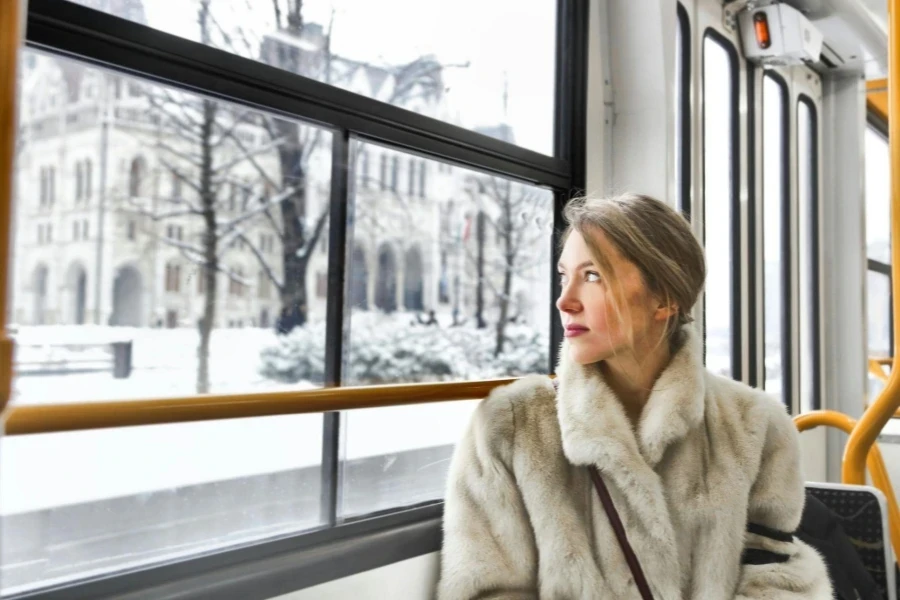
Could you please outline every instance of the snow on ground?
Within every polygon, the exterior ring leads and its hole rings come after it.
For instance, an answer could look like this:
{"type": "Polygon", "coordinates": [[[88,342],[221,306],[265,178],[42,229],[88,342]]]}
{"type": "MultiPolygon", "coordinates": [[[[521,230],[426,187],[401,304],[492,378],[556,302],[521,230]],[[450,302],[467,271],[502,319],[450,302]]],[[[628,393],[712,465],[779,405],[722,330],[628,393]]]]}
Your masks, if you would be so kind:
{"type": "MultiPolygon", "coordinates": [[[[320,464],[322,447],[322,416],[315,414],[150,426],[0,438],[0,514],[20,513],[50,507],[176,488],[183,486],[320,464]]],[[[128,328],[47,326],[21,328],[15,333],[18,348],[30,347],[30,361],[51,350],[42,344],[73,344],[133,340],[133,372],[129,378],[116,380],[110,371],[61,375],[29,375],[15,378],[15,403],[31,404],[191,395],[195,392],[197,331],[185,329],[132,329],[128,328]]],[[[344,458],[351,459],[455,443],[464,429],[475,403],[464,402],[350,411],[345,414],[342,443],[344,458]]],[[[259,375],[259,351],[276,340],[271,330],[249,329],[220,329],[213,332],[210,360],[212,393],[228,393],[309,388],[309,383],[287,384],[270,381],[259,375]]]]}
{"type": "MultiPolygon", "coordinates": [[[[19,328],[15,335],[18,361],[33,363],[41,359],[59,361],[68,357],[76,360],[85,354],[109,356],[108,346],[95,347],[88,350],[78,348],[77,344],[108,344],[115,341],[132,340],[132,375],[125,379],[114,379],[111,368],[96,372],[46,375],[22,375],[14,379],[13,403],[33,404],[193,395],[196,391],[197,351],[199,332],[191,329],[152,329],[87,326],[42,326],[19,328]],[[68,349],[58,346],[71,345],[68,349]]],[[[212,393],[230,393],[302,389],[308,385],[278,383],[259,375],[259,356],[263,348],[277,341],[274,332],[268,329],[243,328],[213,330],[210,347],[210,380],[212,393]]]]}

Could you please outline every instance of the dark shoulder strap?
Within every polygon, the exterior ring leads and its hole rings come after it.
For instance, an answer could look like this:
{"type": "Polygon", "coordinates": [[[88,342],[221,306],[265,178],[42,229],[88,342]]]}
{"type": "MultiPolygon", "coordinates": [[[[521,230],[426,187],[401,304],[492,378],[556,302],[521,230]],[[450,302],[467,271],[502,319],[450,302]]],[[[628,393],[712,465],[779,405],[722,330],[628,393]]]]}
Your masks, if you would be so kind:
{"type": "Polygon", "coordinates": [[[594,466],[590,466],[589,470],[595,488],[617,538],[622,551],[643,600],[653,600],[652,594],[639,562],[627,538],[624,527],[607,488],[598,470],[594,466]]]}

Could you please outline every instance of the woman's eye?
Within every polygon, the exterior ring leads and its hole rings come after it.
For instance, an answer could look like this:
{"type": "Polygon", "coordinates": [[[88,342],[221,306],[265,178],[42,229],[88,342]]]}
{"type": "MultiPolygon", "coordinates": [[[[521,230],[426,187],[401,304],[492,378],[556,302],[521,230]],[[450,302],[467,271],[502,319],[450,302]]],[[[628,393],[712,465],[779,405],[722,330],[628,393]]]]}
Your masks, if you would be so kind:
{"type": "Polygon", "coordinates": [[[586,274],[586,280],[589,282],[599,282],[600,280],[600,274],[592,271],[588,271],[586,274]]]}
{"type": "Polygon", "coordinates": [[[561,285],[565,285],[567,282],[567,278],[565,274],[563,273],[558,273],[559,279],[559,281],[561,285]]]}

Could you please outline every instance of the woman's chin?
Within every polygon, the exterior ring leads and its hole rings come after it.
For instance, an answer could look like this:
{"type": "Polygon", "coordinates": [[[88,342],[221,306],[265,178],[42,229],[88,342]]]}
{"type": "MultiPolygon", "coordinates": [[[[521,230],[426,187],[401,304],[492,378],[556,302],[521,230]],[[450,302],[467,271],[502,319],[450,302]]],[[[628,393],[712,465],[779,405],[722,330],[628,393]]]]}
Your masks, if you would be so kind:
{"type": "Polygon", "coordinates": [[[599,362],[609,357],[609,353],[597,348],[589,348],[581,347],[577,344],[570,343],[569,348],[569,356],[572,361],[579,365],[583,366],[599,362]]]}

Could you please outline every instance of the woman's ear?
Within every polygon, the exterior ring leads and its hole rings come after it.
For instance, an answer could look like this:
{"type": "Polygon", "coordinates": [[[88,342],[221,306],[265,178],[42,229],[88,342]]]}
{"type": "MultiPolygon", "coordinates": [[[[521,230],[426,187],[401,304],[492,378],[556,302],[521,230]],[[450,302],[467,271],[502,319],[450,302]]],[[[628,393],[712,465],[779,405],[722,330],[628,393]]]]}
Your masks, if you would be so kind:
{"type": "Polygon", "coordinates": [[[679,313],[679,308],[677,304],[671,303],[660,302],[657,307],[654,313],[654,319],[658,321],[666,321],[676,317],[679,313]]]}

